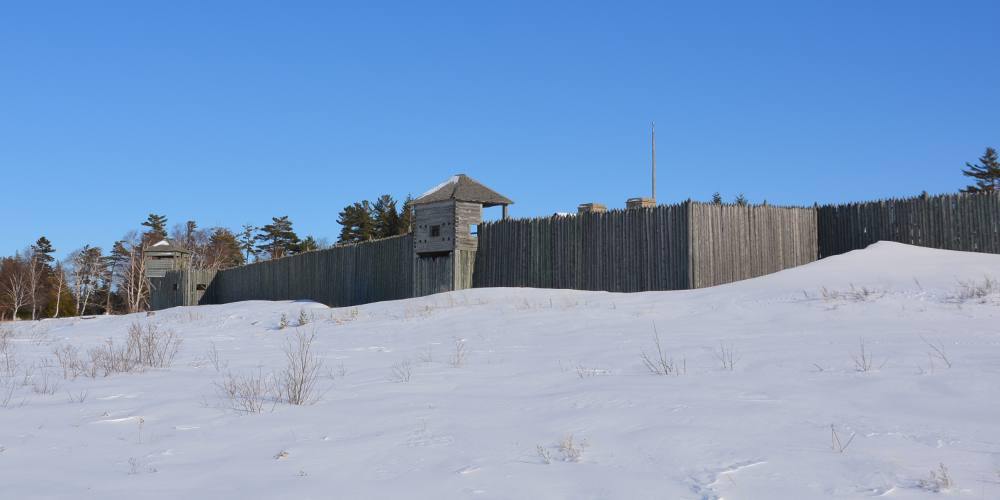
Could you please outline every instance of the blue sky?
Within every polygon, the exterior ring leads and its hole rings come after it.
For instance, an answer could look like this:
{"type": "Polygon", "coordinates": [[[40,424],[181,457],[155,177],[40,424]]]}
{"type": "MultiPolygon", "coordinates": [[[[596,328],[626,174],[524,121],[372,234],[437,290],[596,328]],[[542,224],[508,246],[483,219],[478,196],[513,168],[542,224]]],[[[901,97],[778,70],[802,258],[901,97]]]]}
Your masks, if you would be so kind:
{"type": "Polygon", "coordinates": [[[465,172],[513,199],[513,216],[535,216],[574,210],[579,202],[598,201],[614,207],[648,191],[648,122],[657,121],[659,202],[709,198],[714,191],[782,204],[807,204],[954,191],[966,184],[958,171],[990,145],[1000,148],[999,2],[920,2],[912,1],[561,3],[454,2],[39,2],[0,3],[0,213],[5,214],[0,254],[10,254],[45,234],[63,254],[88,242],[106,247],[153,212],[167,214],[171,225],[194,218],[201,226],[263,224],[276,215],[290,215],[299,233],[335,239],[337,211],[350,202],[383,194],[418,194],[456,172],[465,172]]]}

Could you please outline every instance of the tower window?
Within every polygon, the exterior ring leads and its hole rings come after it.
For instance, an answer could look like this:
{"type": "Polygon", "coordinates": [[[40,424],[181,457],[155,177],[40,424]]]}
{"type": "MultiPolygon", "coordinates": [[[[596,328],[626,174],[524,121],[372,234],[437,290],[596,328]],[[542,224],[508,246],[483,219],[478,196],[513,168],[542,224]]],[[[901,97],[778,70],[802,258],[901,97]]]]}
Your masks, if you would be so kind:
{"type": "Polygon", "coordinates": [[[441,230],[441,226],[439,225],[432,225],[430,228],[430,237],[440,237],[441,230]]]}

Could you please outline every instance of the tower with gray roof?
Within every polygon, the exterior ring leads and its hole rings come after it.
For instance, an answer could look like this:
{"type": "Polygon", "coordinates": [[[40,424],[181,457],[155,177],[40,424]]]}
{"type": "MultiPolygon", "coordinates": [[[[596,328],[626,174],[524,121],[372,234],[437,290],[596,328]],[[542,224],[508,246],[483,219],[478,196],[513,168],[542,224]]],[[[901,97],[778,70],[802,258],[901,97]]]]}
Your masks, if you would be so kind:
{"type": "Polygon", "coordinates": [[[501,206],[504,219],[508,214],[507,207],[514,202],[464,174],[458,174],[428,191],[414,201],[413,228],[414,254],[414,295],[419,296],[446,291],[471,288],[473,272],[478,241],[475,229],[483,219],[482,208],[501,206]]]}

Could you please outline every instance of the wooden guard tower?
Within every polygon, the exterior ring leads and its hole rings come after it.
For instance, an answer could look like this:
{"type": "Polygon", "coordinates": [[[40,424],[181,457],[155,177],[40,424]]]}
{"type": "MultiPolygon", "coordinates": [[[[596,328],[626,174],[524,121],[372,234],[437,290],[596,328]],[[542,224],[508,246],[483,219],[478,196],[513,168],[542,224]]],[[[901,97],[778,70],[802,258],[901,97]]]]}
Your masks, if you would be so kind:
{"type": "Polygon", "coordinates": [[[414,200],[413,228],[414,248],[414,297],[447,291],[471,288],[478,240],[472,229],[482,221],[482,208],[501,205],[504,219],[508,216],[507,208],[512,201],[464,174],[457,174],[414,200]]]}
{"type": "Polygon", "coordinates": [[[146,261],[145,268],[145,273],[148,278],[163,278],[167,271],[180,270],[185,270],[190,267],[191,259],[191,252],[171,239],[164,239],[144,248],[144,257],[146,261]]]}

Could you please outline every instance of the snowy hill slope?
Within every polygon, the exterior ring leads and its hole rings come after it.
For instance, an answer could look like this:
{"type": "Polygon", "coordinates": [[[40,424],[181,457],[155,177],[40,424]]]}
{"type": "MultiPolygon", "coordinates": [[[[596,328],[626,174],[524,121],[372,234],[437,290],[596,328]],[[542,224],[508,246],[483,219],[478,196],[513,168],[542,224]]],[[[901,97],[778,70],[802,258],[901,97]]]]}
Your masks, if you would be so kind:
{"type": "Polygon", "coordinates": [[[8,325],[8,352],[17,365],[5,372],[0,358],[0,461],[0,498],[446,498],[739,499],[1000,497],[1000,290],[986,278],[1000,278],[1000,257],[879,243],[869,248],[758,279],[702,290],[632,294],[532,289],[479,289],[336,310],[308,302],[251,302],[160,311],[154,315],[64,319],[8,325]],[[318,401],[305,407],[267,401],[262,413],[238,413],[219,388],[228,374],[265,377],[287,365],[283,347],[297,332],[316,335],[311,349],[321,360],[318,401]],[[135,321],[175,332],[184,340],[171,366],[132,373],[65,378],[54,351],[70,344],[83,353],[111,338],[120,346],[135,321]],[[643,365],[643,352],[659,367],[654,324],[665,358],[679,374],[654,375],[643,365]],[[309,324],[279,329],[282,313],[293,326],[303,310],[309,324]],[[945,465],[952,484],[929,475],[945,465]]]}

